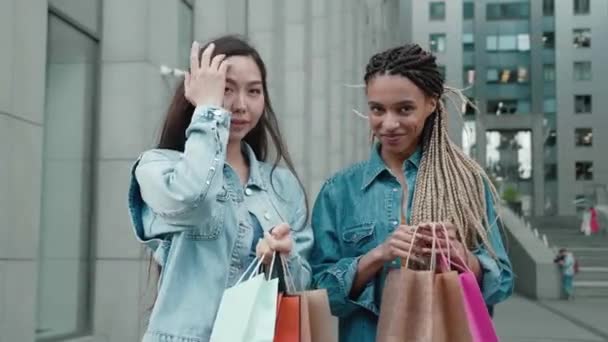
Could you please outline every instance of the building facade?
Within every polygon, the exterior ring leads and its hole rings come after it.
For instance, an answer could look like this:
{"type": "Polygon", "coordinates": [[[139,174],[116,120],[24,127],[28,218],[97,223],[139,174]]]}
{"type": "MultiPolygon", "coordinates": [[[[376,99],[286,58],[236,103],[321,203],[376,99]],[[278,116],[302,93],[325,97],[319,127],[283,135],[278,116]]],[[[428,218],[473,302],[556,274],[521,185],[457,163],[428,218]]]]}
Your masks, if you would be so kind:
{"type": "Polygon", "coordinates": [[[585,197],[593,201],[603,192],[608,182],[607,160],[598,149],[604,138],[602,133],[608,123],[608,117],[603,114],[606,98],[596,95],[603,90],[602,82],[608,81],[605,64],[600,62],[607,57],[606,48],[608,25],[601,19],[606,17],[608,2],[595,0],[535,1],[494,0],[418,1],[400,1],[401,30],[410,34],[407,38],[434,51],[445,68],[447,84],[464,89],[477,108],[467,108],[462,136],[465,151],[476,158],[497,181],[504,198],[512,202],[523,215],[572,215],[576,213],[575,200],[585,197]]]}

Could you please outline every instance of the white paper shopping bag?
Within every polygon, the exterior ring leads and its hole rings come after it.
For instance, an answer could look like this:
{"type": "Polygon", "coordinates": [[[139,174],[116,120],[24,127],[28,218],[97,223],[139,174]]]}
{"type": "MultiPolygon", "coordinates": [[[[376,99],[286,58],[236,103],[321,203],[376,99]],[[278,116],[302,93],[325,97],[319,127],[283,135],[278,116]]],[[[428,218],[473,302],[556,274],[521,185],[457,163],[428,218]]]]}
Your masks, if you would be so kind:
{"type": "Polygon", "coordinates": [[[222,297],[212,332],[210,342],[272,342],[274,335],[278,289],[278,279],[269,280],[264,274],[257,274],[262,260],[254,260],[233,288],[226,289],[222,297]],[[249,272],[254,264],[254,271],[249,279],[242,281],[249,272]]]}

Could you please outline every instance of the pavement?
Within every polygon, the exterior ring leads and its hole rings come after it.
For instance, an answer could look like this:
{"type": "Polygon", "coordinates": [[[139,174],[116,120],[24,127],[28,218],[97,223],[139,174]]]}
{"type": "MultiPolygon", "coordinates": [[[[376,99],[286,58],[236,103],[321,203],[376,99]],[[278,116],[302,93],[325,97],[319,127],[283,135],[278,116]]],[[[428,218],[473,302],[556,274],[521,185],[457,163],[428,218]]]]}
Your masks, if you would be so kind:
{"type": "Polygon", "coordinates": [[[519,296],[514,296],[507,301],[496,306],[494,320],[501,342],[585,342],[608,341],[608,298],[576,298],[570,301],[535,301],[519,296]]]}

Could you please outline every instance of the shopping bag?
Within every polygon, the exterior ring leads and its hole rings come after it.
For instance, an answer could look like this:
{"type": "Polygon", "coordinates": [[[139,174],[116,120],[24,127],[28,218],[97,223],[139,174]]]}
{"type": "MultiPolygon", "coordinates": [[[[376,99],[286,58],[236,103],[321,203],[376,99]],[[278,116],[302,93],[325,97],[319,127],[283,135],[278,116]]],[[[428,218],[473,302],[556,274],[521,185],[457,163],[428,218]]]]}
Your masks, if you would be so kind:
{"type": "MultiPolygon", "coordinates": [[[[461,272],[458,276],[458,282],[462,299],[462,304],[453,302],[453,306],[464,307],[464,313],[466,316],[466,322],[468,326],[470,334],[470,341],[477,342],[498,342],[499,340],[494,326],[475,275],[460,255],[456,254],[455,257],[456,262],[452,262],[449,256],[449,248],[454,249],[452,243],[447,239],[445,239],[448,253],[447,258],[443,250],[440,246],[439,252],[443,261],[450,264],[450,268],[457,269],[461,272]]],[[[451,288],[450,293],[455,293],[453,281],[449,282],[451,288]]],[[[442,226],[445,236],[447,236],[447,230],[442,226]]],[[[450,316],[453,321],[457,320],[456,316],[450,316]]],[[[462,316],[462,313],[457,314],[462,316]]],[[[452,333],[457,333],[453,330],[452,333]]],[[[454,296],[452,299],[456,300],[454,296]]]]}
{"type": "Polygon", "coordinates": [[[273,340],[276,317],[278,280],[274,279],[270,280],[263,274],[259,274],[259,269],[263,259],[256,259],[248,267],[244,274],[237,282],[235,286],[225,290],[221,300],[213,327],[210,342],[267,342],[273,340]],[[250,271],[250,276],[246,278],[250,271]]]}
{"type": "MultiPolygon", "coordinates": [[[[433,235],[430,261],[428,270],[411,270],[409,257],[401,268],[388,270],[382,300],[377,335],[377,342],[401,342],[405,341],[444,342],[473,342],[472,336],[465,309],[465,301],[461,287],[458,272],[454,271],[449,263],[450,251],[443,251],[439,243],[441,239],[436,233],[438,226],[431,226],[433,235]],[[438,259],[445,264],[447,262],[448,267],[443,269],[437,268],[436,263],[438,259]]],[[[418,228],[414,232],[414,241],[417,237],[418,228]]]]}
{"type": "MultiPolygon", "coordinates": [[[[430,270],[410,270],[410,258],[407,258],[404,264],[398,268],[388,270],[382,295],[376,342],[428,341],[432,341],[433,301],[433,283],[435,270],[432,265],[430,270]]],[[[417,238],[418,228],[415,229],[412,247],[417,238]]]]}
{"type": "Polygon", "coordinates": [[[300,325],[300,312],[301,308],[300,301],[300,296],[294,295],[283,295],[281,297],[276,320],[276,328],[273,342],[300,342],[300,336],[301,332],[300,325]]]}
{"type": "MultiPolygon", "coordinates": [[[[302,302],[306,302],[308,307],[308,321],[310,325],[310,334],[312,342],[338,342],[338,336],[337,332],[338,324],[338,319],[331,314],[327,292],[325,289],[320,289],[301,292],[298,294],[302,297],[302,302]]],[[[303,318],[302,323],[303,329],[305,329],[304,322],[307,319],[303,318]]],[[[303,336],[302,342],[306,342],[303,336]]]]}

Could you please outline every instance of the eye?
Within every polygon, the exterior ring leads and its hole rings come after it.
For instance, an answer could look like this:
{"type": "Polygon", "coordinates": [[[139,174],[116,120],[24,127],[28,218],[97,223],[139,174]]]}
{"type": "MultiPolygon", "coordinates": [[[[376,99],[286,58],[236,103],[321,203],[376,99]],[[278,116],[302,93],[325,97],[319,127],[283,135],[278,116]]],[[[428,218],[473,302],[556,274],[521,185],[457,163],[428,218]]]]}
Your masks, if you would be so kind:
{"type": "Polygon", "coordinates": [[[262,90],[258,88],[254,88],[254,89],[249,90],[250,94],[254,95],[258,95],[262,94],[262,90]]]}
{"type": "Polygon", "coordinates": [[[371,106],[370,107],[370,112],[375,115],[383,114],[384,110],[382,107],[373,105],[371,106]]]}
{"type": "Polygon", "coordinates": [[[233,92],[233,90],[231,88],[227,87],[225,89],[225,94],[229,94],[233,92]]]}
{"type": "Polygon", "coordinates": [[[414,108],[410,106],[404,106],[399,109],[399,113],[402,114],[409,114],[412,110],[413,112],[414,108]]]}

